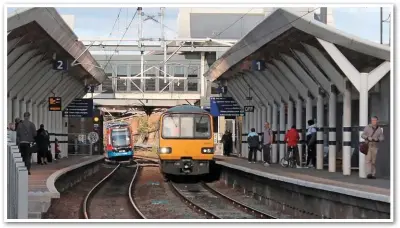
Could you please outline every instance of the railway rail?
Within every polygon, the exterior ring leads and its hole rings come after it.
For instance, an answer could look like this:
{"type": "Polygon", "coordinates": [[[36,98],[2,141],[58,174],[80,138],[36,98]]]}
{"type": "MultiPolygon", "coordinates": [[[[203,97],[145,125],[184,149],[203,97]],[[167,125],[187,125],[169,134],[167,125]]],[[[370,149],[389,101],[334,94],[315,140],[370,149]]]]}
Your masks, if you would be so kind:
{"type": "Polygon", "coordinates": [[[268,214],[253,208],[249,206],[239,202],[221,193],[204,183],[188,184],[169,182],[171,188],[181,199],[185,203],[194,210],[205,215],[207,218],[214,219],[233,219],[237,218],[246,219],[276,219],[276,218],[268,214]]]}
{"type": "MultiPolygon", "coordinates": [[[[84,199],[82,203],[82,217],[85,219],[90,219],[91,217],[90,208],[91,210],[91,203],[93,199],[105,185],[113,179],[118,177],[119,172],[123,166],[119,163],[114,169],[94,186],[87,194],[84,199]]],[[[139,209],[136,204],[134,200],[133,194],[133,189],[136,179],[137,181],[138,173],[143,165],[138,162],[134,161],[134,169],[132,177],[129,182],[127,193],[125,197],[129,198],[129,203],[133,212],[131,216],[133,218],[146,219],[146,218],[139,209]]],[[[157,166],[154,164],[148,164],[151,166],[157,166]]],[[[119,186],[125,186],[123,184],[119,186]]]]}

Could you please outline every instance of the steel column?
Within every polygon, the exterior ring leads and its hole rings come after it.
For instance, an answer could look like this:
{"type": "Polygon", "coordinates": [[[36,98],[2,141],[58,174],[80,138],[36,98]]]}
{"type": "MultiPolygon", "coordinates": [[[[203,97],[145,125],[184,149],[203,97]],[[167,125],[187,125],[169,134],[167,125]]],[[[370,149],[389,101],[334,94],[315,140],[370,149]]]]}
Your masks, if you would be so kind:
{"type": "Polygon", "coordinates": [[[336,92],[336,87],[332,85],[329,98],[329,115],[328,113],[329,119],[329,168],[329,172],[336,172],[336,92]]]}
{"type": "Polygon", "coordinates": [[[288,102],[287,121],[287,130],[289,130],[293,125],[293,102],[291,101],[288,102]]]}
{"type": "MultiPolygon", "coordinates": [[[[361,73],[360,76],[361,76],[360,81],[360,87],[359,94],[360,92],[359,101],[359,126],[363,126],[363,127],[368,125],[368,114],[369,116],[368,109],[368,90],[369,92],[368,85],[368,73],[361,73]]],[[[366,173],[365,156],[363,153],[359,152],[359,177],[362,178],[366,178],[366,173]]],[[[363,134],[363,129],[359,129],[360,142],[365,141],[361,138],[362,132],[363,134]]]]}
{"type": "Polygon", "coordinates": [[[323,138],[324,118],[324,105],[322,93],[317,96],[317,135],[316,154],[316,169],[323,169],[323,156],[324,152],[323,143],[323,138]]]}
{"type": "Polygon", "coordinates": [[[274,136],[274,140],[272,144],[272,163],[278,163],[278,147],[277,142],[279,138],[279,135],[277,131],[278,117],[278,108],[276,104],[274,102],[272,109],[272,129],[274,136]]]}
{"type": "Polygon", "coordinates": [[[303,149],[302,145],[303,137],[302,120],[302,100],[299,98],[297,98],[296,105],[296,128],[300,136],[300,139],[298,144],[298,148],[300,156],[300,165],[304,164],[303,163],[302,159],[303,149]]]}
{"type": "Polygon", "coordinates": [[[272,120],[272,106],[274,105],[270,104],[269,104],[267,108],[267,122],[271,124],[272,120]]]}
{"type": "Polygon", "coordinates": [[[352,91],[351,90],[351,85],[350,81],[346,81],[345,91],[343,97],[343,150],[342,154],[343,159],[342,164],[343,175],[351,175],[351,154],[352,156],[351,149],[351,115],[352,111],[351,104],[352,99],[351,96],[352,91]]]}
{"type": "Polygon", "coordinates": [[[283,157],[284,159],[285,153],[285,148],[286,144],[284,143],[285,131],[285,105],[283,102],[280,104],[279,117],[280,115],[279,126],[280,130],[279,133],[280,137],[279,156],[279,162],[283,157]]]}

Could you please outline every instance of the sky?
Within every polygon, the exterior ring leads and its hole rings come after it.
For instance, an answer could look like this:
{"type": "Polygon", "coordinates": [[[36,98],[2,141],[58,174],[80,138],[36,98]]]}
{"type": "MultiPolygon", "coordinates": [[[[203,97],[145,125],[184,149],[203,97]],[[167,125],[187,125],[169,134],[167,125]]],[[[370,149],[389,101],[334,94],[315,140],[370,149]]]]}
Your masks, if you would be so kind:
{"type": "MultiPolygon", "coordinates": [[[[97,8],[91,7],[89,8],[56,8],[60,14],[75,15],[75,26],[74,31],[80,39],[91,38],[114,38],[119,41],[128,26],[137,8],[122,8],[117,21],[117,16],[121,8],[97,8]],[[112,29],[115,22],[114,30],[112,29]]],[[[361,7],[359,8],[333,8],[333,15],[336,28],[345,32],[376,42],[380,42],[380,29],[379,25],[380,11],[379,7],[361,7]]],[[[166,26],[165,31],[167,38],[174,38],[178,37],[178,31],[177,20],[179,12],[179,8],[165,8],[164,22],[166,26]]],[[[161,35],[160,28],[160,24],[151,20],[148,20],[143,24],[144,28],[143,32],[145,38],[159,38],[161,35]]],[[[138,21],[137,17],[132,23],[123,39],[136,39],[138,36],[138,21]]],[[[159,21],[159,8],[143,8],[144,15],[156,16],[155,18],[159,21]]],[[[384,23],[383,32],[383,42],[388,44],[389,36],[389,23],[384,23]]],[[[383,18],[386,19],[390,12],[390,8],[384,8],[383,18]]],[[[8,8],[8,13],[14,12],[17,8],[8,8]]]]}

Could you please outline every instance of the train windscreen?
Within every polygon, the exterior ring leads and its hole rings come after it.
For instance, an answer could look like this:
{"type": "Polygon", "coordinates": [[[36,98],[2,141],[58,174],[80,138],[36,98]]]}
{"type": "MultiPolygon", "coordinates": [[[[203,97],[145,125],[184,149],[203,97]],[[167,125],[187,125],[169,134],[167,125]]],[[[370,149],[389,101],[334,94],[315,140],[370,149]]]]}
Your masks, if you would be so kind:
{"type": "Polygon", "coordinates": [[[117,129],[112,129],[111,134],[112,145],[115,147],[121,147],[130,146],[130,133],[128,128],[115,128],[117,129]]]}
{"type": "Polygon", "coordinates": [[[209,115],[199,114],[168,114],[163,117],[162,132],[162,138],[177,138],[198,139],[207,139],[211,138],[211,123],[209,115]]]}

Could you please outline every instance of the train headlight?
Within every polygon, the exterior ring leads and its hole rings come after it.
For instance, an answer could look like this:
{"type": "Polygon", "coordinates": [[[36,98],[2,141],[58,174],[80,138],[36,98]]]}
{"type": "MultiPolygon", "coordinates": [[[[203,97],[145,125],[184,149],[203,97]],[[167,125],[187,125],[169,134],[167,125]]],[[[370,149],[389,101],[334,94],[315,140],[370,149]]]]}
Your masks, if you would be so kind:
{"type": "Polygon", "coordinates": [[[169,147],[160,147],[158,151],[160,152],[158,153],[164,154],[168,154],[172,152],[172,149],[169,147]]]}
{"type": "Polygon", "coordinates": [[[214,148],[203,148],[202,147],[201,152],[205,154],[209,154],[214,153],[214,148]]]}

